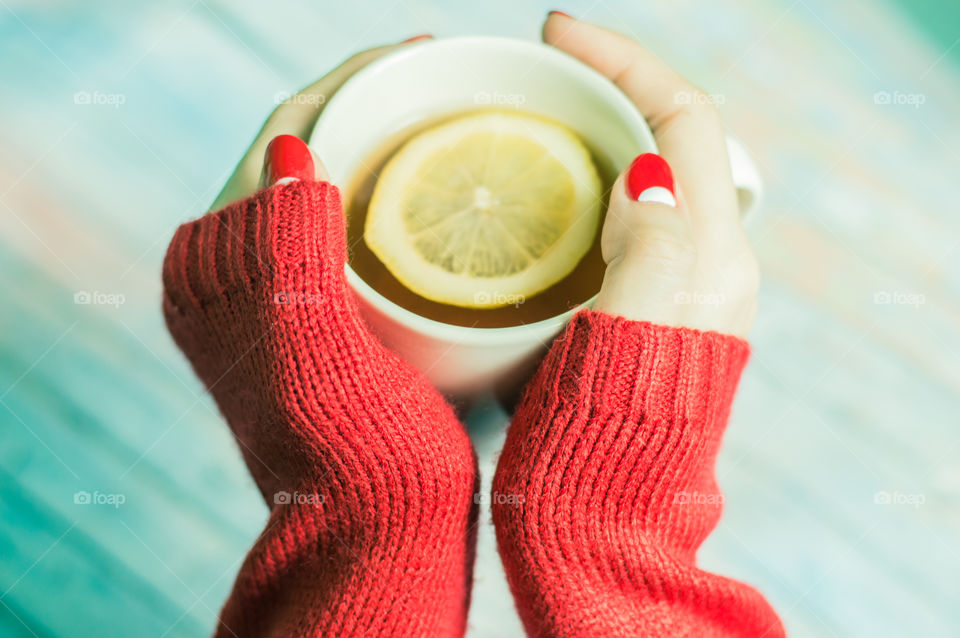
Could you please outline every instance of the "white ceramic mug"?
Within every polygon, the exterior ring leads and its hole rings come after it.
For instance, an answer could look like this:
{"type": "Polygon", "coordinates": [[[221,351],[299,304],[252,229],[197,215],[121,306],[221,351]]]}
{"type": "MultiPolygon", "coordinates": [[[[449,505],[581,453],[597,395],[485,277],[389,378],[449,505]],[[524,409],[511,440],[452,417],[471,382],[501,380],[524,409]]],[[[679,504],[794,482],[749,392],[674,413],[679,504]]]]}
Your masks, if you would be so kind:
{"type": "MultiPolygon", "coordinates": [[[[345,185],[365,159],[390,136],[422,120],[486,106],[517,109],[540,114],[566,124],[581,134],[612,166],[624,168],[640,153],[657,151],[650,129],[635,107],[613,83],[583,63],[555,49],[539,43],[499,37],[462,37],[430,41],[402,49],[370,64],[347,81],[327,103],[309,141],[337,185],[345,185]]],[[[551,341],[578,309],[530,324],[499,328],[476,328],[447,324],[420,316],[385,298],[360,278],[348,264],[346,273],[367,323],[385,344],[421,370],[441,392],[467,399],[491,391],[505,395],[527,378],[551,341]]],[[[757,206],[761,190],[760,178],[744,148],[734,141],[728,140],[733,174],[743,214],[757,206]]]]}

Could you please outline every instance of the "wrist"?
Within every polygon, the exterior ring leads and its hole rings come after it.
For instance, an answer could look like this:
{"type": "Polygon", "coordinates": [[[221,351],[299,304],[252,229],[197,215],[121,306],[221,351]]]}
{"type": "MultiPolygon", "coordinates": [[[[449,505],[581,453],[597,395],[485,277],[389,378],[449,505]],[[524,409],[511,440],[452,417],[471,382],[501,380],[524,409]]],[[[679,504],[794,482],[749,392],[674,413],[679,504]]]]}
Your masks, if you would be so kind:
{"type": "Polygon", "coordinates": [[[742,281],[738,274],[725,272],[718,276],[703,275],[698,266],[688,261],[682,253],[652,255],[649,251],[638,250],[626,253],[610,261],[600,290],[592,308],[597,311],[635,321],[648,322],[656,325],[717,333],[745,338],[753,322],[757,306],[755,281],[742,281]]]}

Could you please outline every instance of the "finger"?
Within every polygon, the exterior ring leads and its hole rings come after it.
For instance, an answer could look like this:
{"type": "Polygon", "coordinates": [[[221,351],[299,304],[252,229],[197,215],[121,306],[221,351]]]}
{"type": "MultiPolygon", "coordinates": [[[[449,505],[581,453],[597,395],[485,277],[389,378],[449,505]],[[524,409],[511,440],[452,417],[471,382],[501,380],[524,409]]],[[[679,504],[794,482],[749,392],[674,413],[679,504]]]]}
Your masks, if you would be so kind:
{"type": "Polygon", "coordinates": [[[679,196],[670,165],[660,156],[652,153],[646,153],[637,157],[618,178],[611,190],[606,220],[602,232],[601,243],[604,260],[609,264],[622,258],[629,253],[650,251],[654,240],[665,250],[671,250],[684,245],[690,238],[690,223],[685,203],[679,196]]]}
{"type": "Polygon", "coordinates": [[[703,235],[709,235],[719,227],[732,227],[739,224],[737,201],[730,170],[724,133],[718,113],[696,88],[647,50],[625,36],[558,14],[551,14],[544,26],[543,35],[544,41],[574,56],[609,78],[631,99],[651,126],[661,155],[669,162],[685,196],[696,231],[703,235]]]}
{"type": "Polygon", "coordinates": [[[303,180],[327,180],[328,176],[325,167],[302,139],[292,135],[281,135],[276,137],[268,143],[265,153],[262,172],[259,183],[261,188],[303,180]]]}
{"type": "Polygon", "coordinates": [[[257,137],[254,143],[267,143],[277,135],[284,134],[296,135],[304,139],[309,136],[324,106],[333,95],[353,74],[380,57],[408,45],[408,42],[374,48],[357,53],[326,75],[280,104],[269,117],[257,137]]]}
{"type": "Polygon", "coordinates": [[[632,162],[625,175],[625,188],[631,199],[638,202],[654,201],[676,208],[678,203],[675,194],[675,182],[672,171],[668,163],[659,155],[652,153],[646,153],[639,156],[632,162]]]}
{"type": "Polygon", "coordinates": [[[309,136],[325,104],[347,79],[363,67],[380,57],[425,37],[421,36],[402,43],[374,48],[356,54],[325,76],[280,104],[270,115],[212,205],[211,211],[248,196],[256,190],[262,170],[266,148],[270,141],[279,135],[288,134],[305,139],[309,136]]]}
{"type": "Polygon", "coordinates": [[[654,184],[645,186],[639,194],[631,193],[633,177],[628,169],[614,184],[602,238],[603,258],[608,263],[600,290],[593,306],[595,310],[630,319],[672,326],[690,325],[692,318],[687,316],[689,309],[674,302],[677,291],[686,289],[696,266],[697,253],[689,216],[671,202],[677,201],[667,188],[654,184]]]}

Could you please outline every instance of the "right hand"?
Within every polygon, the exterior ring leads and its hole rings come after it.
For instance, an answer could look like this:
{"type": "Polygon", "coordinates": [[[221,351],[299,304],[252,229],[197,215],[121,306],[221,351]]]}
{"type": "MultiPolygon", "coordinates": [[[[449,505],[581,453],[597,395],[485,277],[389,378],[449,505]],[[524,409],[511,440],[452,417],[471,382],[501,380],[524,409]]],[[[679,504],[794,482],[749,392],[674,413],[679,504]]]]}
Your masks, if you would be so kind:
{"type": "MultiPolygon", "coordinates": [[[[280,135],[291,135],[306,141],[325,105],[337,90],[355,73],[375,60],[398,49],[426,39],[431,36],[418,36],[403,42],[374,48],[357,53],[314,83],[287,99],[272,112],[211,206],[210,211],[216,211],[227,205],[247,198],[261,187],[273,185],[264,181],[264,159],[269,143],[280,135]]],[[[314,156],[315,178],[321,180],[327,180],[328,176],[321,162],[314,156]]]]}
{"type": "Polygon", "coordinates": [[[629,176],[626,170],[614,184],[600,241],[607,269],[594,309],[635,320],[746,337],[755,316],[758,281],[758,265],[740,224],[738,204],[730,169],[725,138],[718,111],[701,91],[666,66],[661,60],[629,38],[558,13],[551,13],[543,28],[543,40],[584,62],[609,78],[630,98],[649,123],[663,158],[673,170],[677,205],[636,201],[637,193],[629,193],[626,182],[647,179],[642,167],[629,176]]]}

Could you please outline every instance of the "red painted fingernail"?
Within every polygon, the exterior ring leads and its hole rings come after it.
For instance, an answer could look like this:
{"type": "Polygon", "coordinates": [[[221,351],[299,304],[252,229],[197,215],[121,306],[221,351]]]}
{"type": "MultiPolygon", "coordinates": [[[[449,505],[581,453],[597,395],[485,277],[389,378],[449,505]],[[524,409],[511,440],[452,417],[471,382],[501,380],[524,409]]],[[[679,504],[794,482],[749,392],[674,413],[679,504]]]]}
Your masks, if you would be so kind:
{"type": "Polygon", "coordinates": [[[402,42],[402,44],[428,39],[432,39],[434,36],[431,34],[422,34],[407,39],[402,42]]]}
{"type": "Polygon", "coordinates": [[[660,202],[675,207],[677,204],[675,196],[675,183],[670,165],[660,156],[653,153],[646,153],[639,156],[631,163],[626,176],[626,188],[631,199],[642,202],[651,201],[660,202]]]}
{"type": "Polygon", "coordinates": [[[551,10],[548,15],[557,15],[572,19],[574,19],[570,15],[562,11],[556,10],[551,10]]]}
{"type": "Polygon", "coordinates": [[[285,183],[296,180],[315,180],[315,168],[312,155],[306,143],[298,137],[291,135],[281,135],[274,138],[267,146],[264,163],[264,173],[266,177],[266,186],[270,186],[279,182],[285,183]]]}

